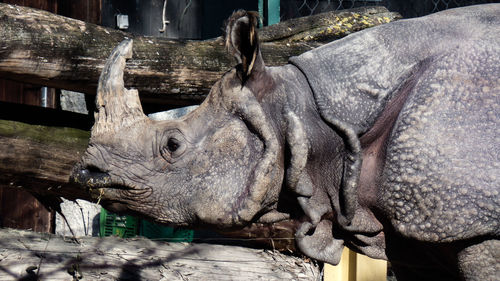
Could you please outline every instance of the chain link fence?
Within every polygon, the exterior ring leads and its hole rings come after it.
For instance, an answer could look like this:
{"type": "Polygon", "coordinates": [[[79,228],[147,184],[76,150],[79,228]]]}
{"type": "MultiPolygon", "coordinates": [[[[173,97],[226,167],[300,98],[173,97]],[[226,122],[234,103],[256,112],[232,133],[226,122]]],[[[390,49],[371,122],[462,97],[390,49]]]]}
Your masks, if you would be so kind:
{"type": "Polygon", "coordinates": [[[384,6],[391,11],[399,12],[405,18],[417,17],[452,8],[478,4],[491,3],[499,2],[494,0],[373,0],[369,1],[357,0],[281,0],[280,11],[281,20],[311,15],[324,12],[368,6],[384,6]]]}

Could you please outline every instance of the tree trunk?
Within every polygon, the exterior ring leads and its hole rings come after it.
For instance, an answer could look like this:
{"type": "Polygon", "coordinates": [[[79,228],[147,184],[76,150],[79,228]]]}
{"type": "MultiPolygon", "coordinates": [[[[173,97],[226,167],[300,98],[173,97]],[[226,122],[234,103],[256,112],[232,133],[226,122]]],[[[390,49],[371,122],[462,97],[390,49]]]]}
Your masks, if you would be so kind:
{"type": "MultiPolygon", "coordinates": [[[[174,105],[181,105],[198,103],[202,100],[216,80],[236,62],[225,53],[222,38],[204,41],[178,41],[138,36],[30,8],[0,3],[0,51],[0,77],[47,86],[95,94],[97,82],[104,63],[113,48],[125,38],[134,38],[134,57],[128,62],[125,74],[125,86],[138,89],[143,99],[151,99],[174,105]]],[[[290,56],[298,55],[322,44],[361,29],[391,21],[398,18],[398,14],[388,12],[384,7],[370,7],[329,13],[287,21],[260,30],[260,37],[264,42],[261,49],[267,65],[284,65],[290,56]]]]}
{"type": "Polygon", "coordinates": [[[282,254],[272,251],[251,249],[242,247],[205,244],[172,243],[158,242],[140,238],[124,239],[113,237],[100,238],[87,237],[76,240],[52,235],[6,229],[0,229],[0,275],[8,278],[3,280],[167,280],[320,280],[320,271],[318,265],[307,260],[282,254]]]}

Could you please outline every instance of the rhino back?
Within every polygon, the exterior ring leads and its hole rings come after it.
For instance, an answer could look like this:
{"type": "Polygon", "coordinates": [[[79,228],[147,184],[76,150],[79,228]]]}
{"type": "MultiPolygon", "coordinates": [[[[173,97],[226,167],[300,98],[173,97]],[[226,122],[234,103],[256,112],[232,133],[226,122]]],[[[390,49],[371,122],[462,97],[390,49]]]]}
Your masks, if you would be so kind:
{"type": "Polygon", "coordinates": [[[497,36],[499,23],[500,5],[490,4],[450,10],[417,19],[403,20],[367,29],[290,59],[290,63],[296,65],[306,76],[313,91],[317,105],[323,117],[336,126],[348,126],[358,134],[366,132],[374,123],[388,102],[414,73],[418,71],[422,61],[452,53],[466,42],[475,42],[489,36],[497,36]]]}

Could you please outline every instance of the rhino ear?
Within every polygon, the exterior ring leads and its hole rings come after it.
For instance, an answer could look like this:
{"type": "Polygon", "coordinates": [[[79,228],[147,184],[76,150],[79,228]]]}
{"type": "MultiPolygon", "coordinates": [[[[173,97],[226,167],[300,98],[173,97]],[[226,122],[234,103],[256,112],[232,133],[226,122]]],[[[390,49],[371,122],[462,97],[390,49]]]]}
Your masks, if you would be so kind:
{"type": "Polygon", "coordinates": [[[233,13],[226,23],[225,34],[225,45],[229,53],[235,57],[239,64],[237,67],[238,72],[243,84],[256,68],[264,65],[260,54],[258,38],[256,29],[259,19],[259,14],[256,12],[249,12],[242,10],[240,10],[233,13]]]}

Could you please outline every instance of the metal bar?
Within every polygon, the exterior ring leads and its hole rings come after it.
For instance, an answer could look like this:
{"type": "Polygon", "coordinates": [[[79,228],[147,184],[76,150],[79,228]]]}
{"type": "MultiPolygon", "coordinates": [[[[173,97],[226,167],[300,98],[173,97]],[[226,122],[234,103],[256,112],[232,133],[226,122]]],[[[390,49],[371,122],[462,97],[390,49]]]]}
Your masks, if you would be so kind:
{"type": "Polygon", "coordinates": [[[264,15],[264,0],[258,0],[258,10],[261,20],[259,22],[259,27],[263,27],[264,15]]]}
{"type": "Polygon", "coordinates": [[[41,102],[40,106],[43,107],[48,107],[48,88],[46,87],[41,87],[41,102]]]}
{"type": "Polygon", "coordinates": [[[280,0],[267,0],[268,4],[267,8],[268,12],[267,26],[268,25],[270,25],[281,22],[280,21],[280,0]]]}

